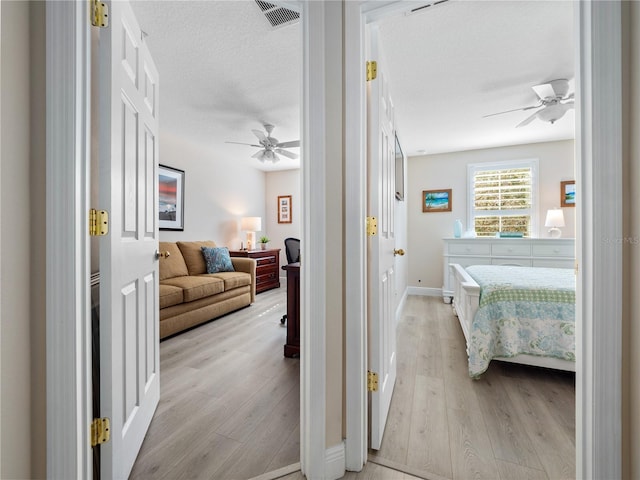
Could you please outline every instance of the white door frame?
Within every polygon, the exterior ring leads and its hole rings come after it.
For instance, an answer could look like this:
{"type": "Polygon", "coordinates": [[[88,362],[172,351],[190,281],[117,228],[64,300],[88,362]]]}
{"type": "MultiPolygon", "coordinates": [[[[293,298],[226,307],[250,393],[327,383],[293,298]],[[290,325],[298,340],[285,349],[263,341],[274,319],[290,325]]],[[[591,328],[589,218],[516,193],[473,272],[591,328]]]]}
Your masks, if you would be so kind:
{"type": "MultiPolygon", "coordinates": [[[[579,270],[577,315],[583,319],[576,327],[576,352],[578,360],[576,379],[576,478],[619,478],[621,474],[621,342],[622,320],[621,311],[622,247],[615,239],[622,238],[622,175],[621,124],[622,114],[621,85],[621,4],[617,0],[608,2],[578,1],[575,15],[577,123],[576,147],[578,191],[581,200],[577,216],[578,224],[577,259],[579,270]],[[614,240],[605,244],[604,237],[614,240]]],[[[347,183],[357,187],[357,192],[345,198],[345,211],[353,218],[364,218],[367,212],[361,191],[365,188],[354,178],[362,172],[362,139],[366,123],[361,104],[365,89],[361,74],[365,60],[361,32],[364,24],[394,13],[403,8],[401,2],[347,2],[345,9],[347,48],[345,69],[347,105],[361,114],[359,119],[347,109],[348,121],[345,142],[347,183]]],[[[352,272],[350,286],[357,295],[346,295],[346,420],[347,430],[346,447],[347,469],[359,470],[366,461],[367,405],[359,390],[366,375],[366,318],[358,308],[365,288],[359,275],[352,272]]],[[[359,267],[367,252],[363,248],[358,256],[357,250],[346,258],[347,273],[359,267]]],[[[356,229],[347,222],[346,236],[354,241],[354,251],[360,244],[356,229]]]]}
{"type": "Polygon", "coordinates": [[[61,1],[46,3],[46,71],[47,81],[46,104],[46,238],[46,393],[47,477],[52,479],[65,478],[92,478],[91,449],[89,443],[89,426],[91,415],[91,363],[88,212],[89,200],[90,117],[90,35],[88,2],[61,1]]]}
{"type": "MultiPolygon", "coordinates": [[[[621,244],[614,242],[603,244],[600,234],[612,239],[621,238],[621,137],[612,133],[621,132],[621,79],[620,2],[584,2],[579,2],[576,26],[579,37],[578,123],[580,130],[575,142],[583,167],[578,174],[582,205],[578,217],[580,234],[577,259],[580,265],[582,330],[577,332],[578,371],[576,424],[577,476],[581,478],[618,478],[621,474],[621,360],[619,356],[621,328],[621,244]]],[[[87,2],[47,2],[47,322],[47,477],[52,478],[92,478],[87,426],[90,418],[90,341],[87,321],[90,317],[89,268],[87,226],[88,195],[90,30],[87,24],[87,2]]],[[[345,222],[345,237],[351,253],[345,256],[346,282],[353,295],[346,295],[346,457],[349,470],[359,470],[366,461],[366,396],[364,390],[366,371],[366,329],[363,302],[365,289],[364,260],[366,252],[361,230],[363,222],[345,222]]],[[[301,460],[309,477],[318,477],[324,472],[326,411],[325,392],[325,319],[320,312],[304,306],[302,348],[308,352],[301,383],[301,460]],[[321,336],[320,346],[309,344],[309,325],[321,336]],[[309,383],[308,372],[320,375],[309,383]]],[[[345,2],[346,37],[345,102],[355,108],[345,129],[345,179],[351,189],[345,197],[345,211],[350,219],[366,217],[362,176],[364,161],[362,150],[364,135],[362,64],[363,60],[361,31],[367,12],[359,2],[345,2]]],[[[302,237],[310,239],[324,228],[325,214],[318,210],[326,173],[319,166],[311,183],[304,179],[305,222],[302,237]]],[[[314,270],[314,279],[303,285],[303,298],[315,299],[313,305],[325,305],[326,258],[322,255],[307,267],[314,270]]],[[[323,21],[305,19],[303,33],[306,55],[314,52],[323,21]],[[313,23],[320,29],[313,34],[306,31],[313,23]]],[[[325,88],[323,81],[310,82],[309,65],[303,68],[309,103],[325,88]]],[[[308,258],[323,254],[322,242],[308,245],[308,258]]],[[[303,108],[306,134],[314,123],[303,108]]],[[[305,3],[304,20],[312,11],[314,2],[305,3]]],[[[315,115],[323,116],[322,104],[315,115]]]]}
{"type": "MultiPolygon", "coordinates": [[[[88,2],[70,1],[46,2],[47,48],[46,56],[47,72],[47,230],[46,290],[47,294],[47,477],[52,479],[65,478],[92,478],[91,450],[88,437],[91,412],[90,270],[88,224],[89,201],[91,28],[88,23],[88,2]]],[[[324,149],[318,133],[324,130],[324,63],[309,62],[309,57],[322,51],[326,32],[322,2],[303,2],[303,38],[305,65],[303,69],[304,95],[303,121],[305,158],[303,198],[305,217],[302,237],[305,241],[306,261],[302,284],[301,346],[304,353],[301,365],[301,463],[308,478],[325,478],[327,462],[344,466],[344,455],[328,456],[325,444],[326,412],[325,383],[326,367],[324,307],[326,303],[325,283],[327,266],[323,240],[327,215],[324,208],[325,190],[324,149]]]]}

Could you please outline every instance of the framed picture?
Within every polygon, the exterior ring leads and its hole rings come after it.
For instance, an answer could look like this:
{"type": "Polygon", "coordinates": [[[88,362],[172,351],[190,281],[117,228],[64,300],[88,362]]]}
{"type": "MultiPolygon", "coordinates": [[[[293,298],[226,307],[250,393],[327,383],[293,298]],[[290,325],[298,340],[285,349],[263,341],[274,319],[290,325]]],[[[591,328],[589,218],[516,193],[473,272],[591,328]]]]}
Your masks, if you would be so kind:
{"type": "Polygon", "coordinates": [[[278,196],[278,223],[292,223],[291,200],[293,196],[289,195],[287,196],[278,196]]]}
{"type": "Polygon", "coordinates": [[[452,209],[452,189],[442,189],[438,190],[426,190],[422,192],[422,212],[450,212],[452,209]]]}
{"type": "Polygon", "coordinates": [[[575,181],[561,181],[561,207],[575,207],[575,181]]]}
{"type": "Polygon", "coordinates": [[[158,171],[159,207],[159,230],[171,230],[184,231],[184,195],[185,171],[166,166],[159,165],[158,171]]]}

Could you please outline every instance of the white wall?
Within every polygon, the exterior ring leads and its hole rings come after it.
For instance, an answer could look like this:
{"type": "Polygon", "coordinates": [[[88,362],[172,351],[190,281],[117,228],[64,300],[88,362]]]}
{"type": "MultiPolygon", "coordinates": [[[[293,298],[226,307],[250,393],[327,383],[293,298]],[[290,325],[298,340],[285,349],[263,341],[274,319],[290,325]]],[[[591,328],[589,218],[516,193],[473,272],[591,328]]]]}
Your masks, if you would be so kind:
{"type": "MultiPolygon", "coordinates": [[[[288,237],[300,238],[302,227],[301,184],[300,169],[268,172],[266,175],[266,194],[265,198],[266,212],[266,223],[263,222],[264,234],[270,238],[269,248],[281,248],[280,259],[281,266],[287,263],[284,244],[284,239],[288,237]],[[292,195],[292,223],[282,224],[277,223],[277,196],[292,195]]],[[[280,276],[285,276],[284,271],[280,270],[280,276]]]]}
{"type": "MultiPolygon", "coordinates": [[[[467,165],[473,163],[539,158],[539,229],[537,233],[538,237],[548,237],[547,230],[544,226],[544,220],[548,209],[560,206],[560,181],[574,179],[574,140],[562,141],[458,152],[408,158],[408,185],[404,195],[408,202],[409,237],[408,241],[409,263],[409,285],[418,287],[442,288],[442,269],[443,237],[453,237],[453,220],[460,219],[463,225],[467,225],[467,165]],[[452,212],[423,213],[421,203],[422,190],[443,189],[452,188],[452,212]]],[[[566,226],[562,230],[563,237],[575,237],[575,208],[563,208],[566,226]]]]}
{"type": "Polygon", "coordinates": [[[246,164],[244,160],[217,156],[215,145],[198,145],[183,138],[161,130],[160,137],[159,164],[185,170],[185,196],[184,231],[160,231],[160,241],[168,241],[213,240],[217,245],[237,249],[246,236],[239,228],[240,218],[244,216],[259,216],[263,218],[263,230],[265,226],[265,173],[246,164]]]}

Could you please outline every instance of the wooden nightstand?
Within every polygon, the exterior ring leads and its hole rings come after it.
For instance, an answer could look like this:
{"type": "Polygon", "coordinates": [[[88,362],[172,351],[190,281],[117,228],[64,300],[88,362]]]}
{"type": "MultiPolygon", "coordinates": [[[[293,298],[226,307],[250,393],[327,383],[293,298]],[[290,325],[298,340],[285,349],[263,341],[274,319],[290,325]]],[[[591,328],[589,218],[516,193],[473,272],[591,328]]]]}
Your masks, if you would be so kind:
{"type": "Polygon", "coordinates": [[[280,287],[279,276],[279,255],[280,249],[267,249],[263,250],[229,250],[230,257],[242,257],[251,258],[256,260],[256,294],[260,293],[267,290],[280,287]]]}

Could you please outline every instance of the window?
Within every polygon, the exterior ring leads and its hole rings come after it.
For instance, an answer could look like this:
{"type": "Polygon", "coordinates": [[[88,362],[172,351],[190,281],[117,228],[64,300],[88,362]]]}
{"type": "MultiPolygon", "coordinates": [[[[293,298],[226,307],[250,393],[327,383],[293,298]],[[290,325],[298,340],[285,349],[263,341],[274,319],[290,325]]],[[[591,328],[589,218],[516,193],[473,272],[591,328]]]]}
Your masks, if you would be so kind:
{"type": "Polygon", "coordinates": [[[537,181],[538,159],[495,163],[473,164],[468,165],[469,205],[468,228],[473,229],[478,237],[484,237],[495,236],[497,232],[521,232],[524,237],[537,236],[537,181]]]}

